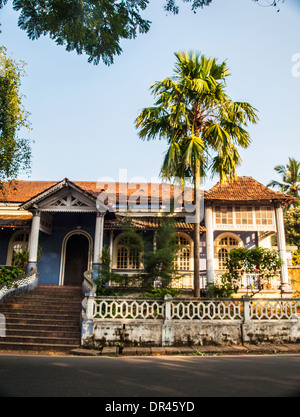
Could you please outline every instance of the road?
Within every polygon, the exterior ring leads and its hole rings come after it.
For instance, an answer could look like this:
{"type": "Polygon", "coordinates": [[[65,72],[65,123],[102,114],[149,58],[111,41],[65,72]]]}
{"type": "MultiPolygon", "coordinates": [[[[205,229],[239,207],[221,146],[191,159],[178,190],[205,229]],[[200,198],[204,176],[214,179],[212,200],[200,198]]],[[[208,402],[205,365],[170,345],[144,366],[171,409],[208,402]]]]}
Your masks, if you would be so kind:
{"type": "Polygon", "coordinates": [[[300,397],[300,355],[287,355],[203,357],[121,357],[28,356],[0,355],[0,397],[100,397],[112,400],[122,397],[140,398],[145,397],[149,399],[162,398],[241,397],[300,397]]]}

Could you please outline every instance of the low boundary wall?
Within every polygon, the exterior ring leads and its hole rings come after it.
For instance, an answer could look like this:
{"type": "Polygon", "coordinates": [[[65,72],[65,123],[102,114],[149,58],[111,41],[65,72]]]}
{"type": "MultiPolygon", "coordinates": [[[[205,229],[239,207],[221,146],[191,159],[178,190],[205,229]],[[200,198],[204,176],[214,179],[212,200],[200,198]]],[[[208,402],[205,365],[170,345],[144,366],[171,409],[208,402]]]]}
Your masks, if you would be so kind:
{"type": "Polygon", "coordinates": [[[147,346],[218,345],[252,343],[293,343],[300,342],[300,299],[252,299],[245,297],[241,299],[174,299],[166,297],[165,299],[156,299],[117,297],[102,297],[88,296],[85,315],[82,324],[82,347],[99,348],[110,345],[129,346],[147,346]]]}

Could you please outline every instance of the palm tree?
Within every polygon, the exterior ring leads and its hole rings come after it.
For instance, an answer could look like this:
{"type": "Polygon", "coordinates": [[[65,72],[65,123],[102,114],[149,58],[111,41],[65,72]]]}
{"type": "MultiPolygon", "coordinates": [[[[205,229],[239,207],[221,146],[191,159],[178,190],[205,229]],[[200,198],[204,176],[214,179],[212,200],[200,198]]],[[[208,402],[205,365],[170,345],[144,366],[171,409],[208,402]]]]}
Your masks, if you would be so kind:
{"type": "MultiPolygon", "coordinates": [[[[219,64],[216,59],[207,57],[196,52],[184,52],[175,53],[176,61],[174,72],[174,76],[155,83],[150,90],[156,99],[153,107],[144,108],[136,119],[136,126],[139,130],[140,139],[149,140],[158,138],[167,140],[168,148],[161,169],[162,176],[169,179],[176,177],[185,178],[192,178],[194,186],[194,202],[198,202],[197,197],[200,184],[200,178],[206,176],[209,171],[213,174],[218,174],[221,183],[236,178],[236,169],[241,161],[237,146],[247,148],[250,144],[250,137],[245,128],[248,122],[257,123],[256,110],[248,103],[232,101],[225,93],[226,84],[225,80],[230,74],[225,61],[219,64]]],[[[194,296],[200,297],[199,278],[199,263],[200,223],[198,218],[194,225],[194,296]]]]}
{"type": "Polygon", "coordinates": [[[278,187],[282,192],[292,196],[298,199],[298,203],[293,204],[298,206],[300,197],[300,162],[293,158],[289,158],[289,162],[285,165],[278,165],[273,168],[278,173],[282,175],[282,183],[275,180],[271,181],[268,185],[268,187],[278,187]]]}

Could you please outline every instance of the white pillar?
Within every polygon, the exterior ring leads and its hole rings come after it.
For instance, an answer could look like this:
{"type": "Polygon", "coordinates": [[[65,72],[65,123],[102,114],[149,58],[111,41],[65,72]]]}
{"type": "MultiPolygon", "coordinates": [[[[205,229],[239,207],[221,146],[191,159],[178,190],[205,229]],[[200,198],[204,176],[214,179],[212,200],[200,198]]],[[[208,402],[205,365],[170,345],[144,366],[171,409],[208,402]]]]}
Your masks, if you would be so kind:
{"type": "Polygon", "coordinates": [[[277,241],[279,256],[283,263],[281,267],[281,289],[283,293],[291,295],[292,291],[289,281],[287,261],[286,250],[285,230],[284,225],[283,212],[282,207],[279,202],[275,207],[276,220],[277,234],[277,241]]]}
{"type": "Polygon", "coordinates": [[[207,279],[207,283],[211,285],[214,281],[214,240],[213,231],[214,233],[213,226],[213,210],[211,205],[207,205],[205,208],[205,217],[206,239],[206,261],[207,279]]]}
{"type": "Polygon", "coordinates": [[[110,270],[112,269],[113,257],[113,242],[114,238],[113,240],[114,231],[112,230],[110,230],[110,250],[109,248],[110,256],[110,270]]]}
{"type": "Polygon", "coordinates": [[[35,211],[33,214],[32,222],[31,226],[31,230],[29,238],[28,246],[29,256],[27,268],[27,272],[29,272],[32,268],[37,266],[38,250],[39,240],[39,236],[40,222],[41,214],[39,211],[35,211]]]}
{"type": "Polygon", "coordinates": [[[93,262],[94,266],[98,266],[101,264],[101,260],[103,244],[104,223],[104,215],[101,213],[97,212],[96,223],[95,228],[94,249],[94,255],[93,262]]]}

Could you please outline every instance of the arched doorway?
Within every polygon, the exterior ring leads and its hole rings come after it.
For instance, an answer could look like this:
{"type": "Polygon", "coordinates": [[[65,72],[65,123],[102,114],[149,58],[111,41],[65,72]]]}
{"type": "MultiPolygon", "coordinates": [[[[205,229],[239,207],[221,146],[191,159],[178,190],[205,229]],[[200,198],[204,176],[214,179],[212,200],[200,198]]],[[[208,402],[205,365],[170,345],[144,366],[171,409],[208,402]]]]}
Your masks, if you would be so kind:
{"type": "Polygon", "coordinates": [[[90,243],[88,238],[85,234],[81,233],[73,233],[66,239],[65,244],[64,269],[64,274],[63,285],[70,286],[81,286],[83,279],[83,273],[88,269],[89,263],[89,253],[90,243]]]}

